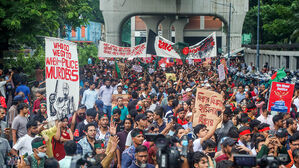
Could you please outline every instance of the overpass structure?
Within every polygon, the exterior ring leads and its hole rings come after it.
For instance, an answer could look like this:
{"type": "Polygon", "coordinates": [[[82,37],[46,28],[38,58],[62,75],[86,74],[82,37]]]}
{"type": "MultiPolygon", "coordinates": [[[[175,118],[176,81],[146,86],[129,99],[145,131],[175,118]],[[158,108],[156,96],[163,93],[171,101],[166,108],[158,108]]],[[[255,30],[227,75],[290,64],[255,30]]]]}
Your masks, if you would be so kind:
{"type": "Polygon", "coordinates": [[[170,40],[171,36],[171,26],[174,26],[175,30],[175,42],[184,42],[184,28],[189,21],[188,17],[195,16],[214,16],[222,21],[227,30],[229,24],[230,2],[231,4],[231,24],[230,32],[231,50],[237,49],[241,47],[241,37],[243,24],[249,4],[247,0],[100,0],[100,9],[103,15],[105,23],[105,27],[106,41],[113,44],[120,45],[121,39],[121,34],[122,26],[126,20],[130,19],[133,16],[140,16],[147,26],[147,31],[150,29],[157,33],[159,24],[162,24],[162,36],[170,40]]]}

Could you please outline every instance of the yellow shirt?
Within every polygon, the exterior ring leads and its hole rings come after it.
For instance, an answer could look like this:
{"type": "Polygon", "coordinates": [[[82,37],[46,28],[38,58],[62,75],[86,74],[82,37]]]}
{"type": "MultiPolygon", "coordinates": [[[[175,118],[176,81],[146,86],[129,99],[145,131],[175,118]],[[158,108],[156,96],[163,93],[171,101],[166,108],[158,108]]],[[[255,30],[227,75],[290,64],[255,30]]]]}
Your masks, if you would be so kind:
{"type": "Polygon", "coordinates": [[[52,139],[55,134],[56,134],[57,130],[56,126],[53,127],[48,129],[41,132],[41,134],[45,140],[46,141],[47,149],[46,153],[48,157],[53,157],[52,143],[52,139]]]}

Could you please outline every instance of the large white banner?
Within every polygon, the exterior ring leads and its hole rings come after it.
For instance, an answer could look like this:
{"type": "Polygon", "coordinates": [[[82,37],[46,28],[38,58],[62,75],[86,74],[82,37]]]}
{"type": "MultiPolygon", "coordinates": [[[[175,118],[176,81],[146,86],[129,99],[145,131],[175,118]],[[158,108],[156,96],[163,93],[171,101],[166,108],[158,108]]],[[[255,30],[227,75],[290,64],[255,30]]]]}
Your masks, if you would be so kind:
{"type": "Polygon", "coordinates": [[[102,57],[117,58],[131,58],[144,57],[148,56],[146,54],[146,43],[143,43],[139,45],[131,47],[122,47],[108,43],[101,41],[100,42],[98,48],[98,57],[102,57]]]}
{"type": "Polygon", "coordinates": [[[77,110],[79,99],[79,68],[77,50],[77,45],[69,41],[57,38],[45,37],[45,51],[46,55],[45,59],[46,83],[47,103],[47,107],[48,121],[52,121],[66,116],[77,110]]]}
{"type": "Polygon", "coordinates": [[[211,34],[203,40],[198,43],[194,45],[189,47],[189,51],[188,58],[191,59],[199,59],[212,57],[216,57],[217,55],[216,38],[216,33],[214,32],[211,34]]]}
{"type": "Polygon", "coordinates": [[[174,46],[174,43],[166,39],[161,36],[156,36],[154,47],[155,47],[156,55],[161,57],[172,58],[176,58],[180,59],[180,55],[176,52],[172,46],[173,44],[174,46]]]}
{"type": "MultiPolygon", "coordinates": [[[[214,32],[203,40],[196,44],[188,47],[189,51],[188,52],[187,59],[200,59],[204,58],[215,57],[217,56],[216,37],[216,33],[214,32]]],[[[158,56],[169,58],[176,58],[180,59],[180,55],[171,47],[176,43],[174,43],[160,36],[156,36],[154,46],[157,57],[158,56]]]]}

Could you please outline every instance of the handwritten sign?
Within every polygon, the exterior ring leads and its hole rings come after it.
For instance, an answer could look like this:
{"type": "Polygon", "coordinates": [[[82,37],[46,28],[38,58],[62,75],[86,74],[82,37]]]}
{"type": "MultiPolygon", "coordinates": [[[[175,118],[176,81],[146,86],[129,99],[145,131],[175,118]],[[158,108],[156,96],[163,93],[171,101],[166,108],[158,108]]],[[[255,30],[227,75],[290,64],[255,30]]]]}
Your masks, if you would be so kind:
{"type": "Polygon", "coordinates": [[[218,70],[219,80],[220,82],[224,80],[225,80],[225,73],[223,64],[219,64],[221,65],[218,65],[218,70]]]}
{"type": "Polygon", "coordinates": [[[167,79],[175,81],[177,80],[176,77],[177,76],[173,73],[167,73],[165,74],[167,79]]]}
{"type": "Polygon", "coordinates": [[[141,71],[142,73],[142,66],[138,65],[133,65],[132,70],[133,70],[140,73],[141,71]]]}
{"type": "Polygon", "coordinates": [[[116,106],[117,104],[117,99],[118,97],[122,97],[123,99],[124,106],[126,106],[127,107],[131,97],[131,95],[127,94],[113,94],[112,97],[112,108],[116,106]]]}
{"type": "Polygon", "coordinates": [[[146,57],[146,43],[143,43],[139,45],[131,47],[122,47],[108,43],[101,41],[100,41],[98,49],[98,57],[123,58],[133,58],[142,57],[146,57]]]}
{"type": "Polygon", "coordinates": [[[45,65],[46,83],[47,103],[47,107],[48,121],[52,121],[66,116],[72,113],[77,110],[79,99],[79,68],[77,50],[77,45],[69,41],[57,38],[45,37],[45,65]]]}
{"type": "Polygon", "coordinates": [[[293,95],[294,89],[294,84],[283,83],[279,82],[272,82],[269,100],[268,106],[268,110],[270,111],[281,112],[290,112],[291,103],[293,95]]]}
{"type": "Polygon", "coordinates": [[[217,113],[218,111],[222,111],[224,108],[223,104],[224,100],[222,95],[215,92],[200,88],[197,88],[196,98],[195,103],[195,108],[196,110],[193,117],[193,126],[195,126],[198,124],[203,124],[210,128],[215,124],[218,115],[217,113]]]}

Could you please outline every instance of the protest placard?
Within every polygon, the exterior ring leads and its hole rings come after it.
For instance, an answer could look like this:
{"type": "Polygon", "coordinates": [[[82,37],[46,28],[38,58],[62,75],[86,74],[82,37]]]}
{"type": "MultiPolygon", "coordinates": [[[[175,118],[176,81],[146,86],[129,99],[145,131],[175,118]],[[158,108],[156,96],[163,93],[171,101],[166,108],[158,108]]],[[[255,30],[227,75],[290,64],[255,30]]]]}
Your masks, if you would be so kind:
{"type": "Polygon", "coordinates": [[[176,79],[176,75],[173,73],[165,73],[167,79],[174,81],[178,80],[176,79]]]}
{"type": "Polygon", "coordinates": [[[197,125],[198,124],[202,124],[206,125],[209,130],[216,122],[216,120],[218,116],[217,112],[220,111],[222,112],[224,108],[223,104],[224,100],[222,95],[215,92],[211,91],[201,88],[197,88],[196,98],[195,103],[195,108],[196,110],[193,115],[193,127],[197,125]]]}
{"type": "Polygon", "coordinates": [[[116,106],[117,104],[117,99],[118,97],[122,97],[123,99],[124,106],[128,107],[127,106],[130,100],[131,96],[132,95],[126,94],[113,94],[112,97],[112,108],[116,106]]]}
{"type": "Polygon", "coordinates": [[[219,80],[221,83],[221,81],[225,80],[225,73],[223,64],[219,64],[221,65],[218,65],[218,72],[219,80]]]}
{"type": "Polygon", "coordinates": [[[138,65],[133,65],[132,70],[133,70],[140,73],[141,71],[142,73],[142,66],[138,65]]]}
{"type": "Polygon", "coordinates": [[[47,107],[48,121],[52,121],[66,116],[72,113],[77,110],[77,105],[79,101],[79,68],[77,50],[77,45],[69,41],[57,38],[45,37],[45,65],[46,83],[47,103],[47,107]]]}
{"type": "Polygon", "coordinates": [[[294,84],[283,83],[279,82],[272,82],[269,100],[268,105],[268,110],[272,112],[290,112],[291,103],[293,95],[294,89],[294,84]]]}

